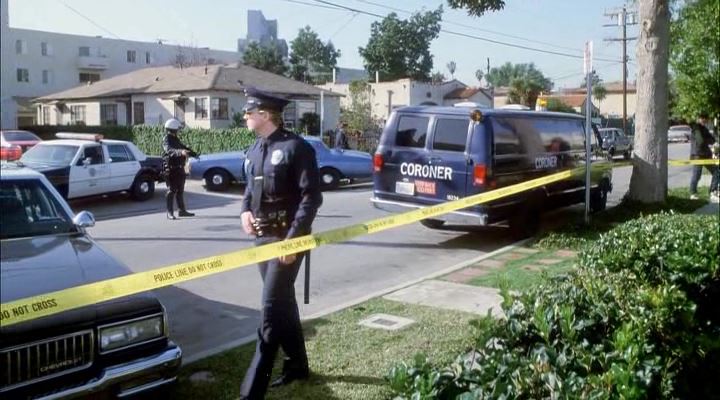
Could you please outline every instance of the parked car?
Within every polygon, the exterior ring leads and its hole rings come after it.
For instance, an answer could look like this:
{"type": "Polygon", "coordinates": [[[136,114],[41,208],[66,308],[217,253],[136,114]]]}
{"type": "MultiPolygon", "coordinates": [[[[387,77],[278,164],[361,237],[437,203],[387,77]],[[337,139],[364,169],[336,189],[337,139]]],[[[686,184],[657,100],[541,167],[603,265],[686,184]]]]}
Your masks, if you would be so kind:
{"type": "MultiPolygon", "coordinates": [[[[52,399],[73,397],[88,398],[124,397],[166,386],[174,382],[181,364],[182,350],[168,338],[168,326],[164,308],[155,296],[146,292],[54,314],[36,319],[2,326],[0,330],[0,398],[15,399],[43,398],[52,399]]],[[[91,238],[86,229],[94,225],[93,215],[85,211],[75,214],[43,174],[13,163],[6,163],[1,166],[0,185],[0,301],[5,303],[129,274],[129,269],[107,253],[91,238]]],[[[32,307],[49,307],[52,300],[43,300],[32,307]]]]}
{"type": "Polygon", "coordinates": [[[22,130],[4,130],[0,132],[0,160],[11,161],[19,159],[23,153],[36,144],[42,141],[38,136],[31,132],[22,130]]]}
{"type": "MultiPolygon", "coordinates": [[[[343,180],[351,182],[357,180],[372,178],[372,156],[368,153],[358,151],[334,149],[328,148],[318,137],[306,136],[303,138],[315,148],[320,174],[321,185],[323,189],[335,189],[343,180]]],[[[204,154],[196,159],[190,159],[186,165],[186,171],[191,179],[203,179],[207,190],[216,191],[226,191],[231,183],[246,183],[246,176],[244,164],[246,158],[244,151],[204,154]]]]}
{"type": "Polygon", "coordinates": [[[627,161],[631,158],[633,146],[633,139],[625,134],[622,129],[616,128],[600,128],[599,130],[602,140],[602,148],[608,159],[612,159],[618,155],[622,155],[627,161]]]}
{"type": "Polygon", "coordinates": [[[148,157],[132,143],[127,141],[103,139],[102,135],[73,133],[57,133],[59,139],[40,142],[21,157],[19,163],[43,173],[57,189],[65,199],[71,199],[125,191],[130,193],[133,199],[141,201],[150,199],[154,193],[156,181],[162,180],[162,159],[158,157],[148,157]]]}
{"type": "Polygon", "coordinates": [[[688,142],[692,133],[692,128],[687,125],[677,125],[669,128],[668,133],[668,142],[688,142]]]}

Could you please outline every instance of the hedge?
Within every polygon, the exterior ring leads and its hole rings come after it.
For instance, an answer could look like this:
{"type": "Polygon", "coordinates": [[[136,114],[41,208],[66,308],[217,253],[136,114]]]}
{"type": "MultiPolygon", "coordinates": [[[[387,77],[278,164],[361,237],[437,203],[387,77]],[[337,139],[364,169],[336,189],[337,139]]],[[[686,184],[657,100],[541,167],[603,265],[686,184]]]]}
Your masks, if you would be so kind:
{"type": "MultiPolygon", "coordinates": [[[[58,125],[35,125],[21,128],[34,132],[44,140],[54,139],[57,132],[95,133],[102,134],[105,138],[130,141],[134,143],[144,152],[149,155],[162,155],[162,144],[164,133],[164,127],[157,125],[113,126],[58,125]]],[[[255,135],[246,128],[218,129],[184,128],[179,134],[182,141],[197,152],[204,154],[247,149],[255,141],[255,135]]]]}
{"type": "Polygon", "coordinates": [[[414,362],[396,364],[387,377],[397,399],[489,399],[506,398],[537,399],[541,398],[634,399],[716,398],[720,392],[720,380],[716,378],[720,367],[720,314],[716,311],[720,300],[720,219],[715,216],[659,214],[627,222],[604,235],[594,245],[579,254],[579,265],[574,271],[521,294],[512,295],[503,290],[505,319],[495,320],[489,316],[474,323],[477,333],[475,348],[447,367],[433,367],[427,359],[416,356],[414,362]]]}

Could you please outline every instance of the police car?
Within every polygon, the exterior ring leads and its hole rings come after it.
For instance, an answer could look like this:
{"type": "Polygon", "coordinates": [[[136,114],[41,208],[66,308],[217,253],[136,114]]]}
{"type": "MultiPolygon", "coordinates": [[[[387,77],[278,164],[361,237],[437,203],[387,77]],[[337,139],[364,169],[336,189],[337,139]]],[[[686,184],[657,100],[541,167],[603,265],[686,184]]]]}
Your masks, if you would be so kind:
{"type": "Polygon", "coordinates": [[[160,157],[148,157],[132,143],[127,141],[103,139],[102,135],[73,133],[57,133],[59,139],[40,142],[24,154],[18,161],[23,165],[43,173],[61,194],[64,198],[69,199],[126,191],[130,193],[133,199],[141,201],[150,199],[154,194],[155,182],[161,179],[162,161],[160,157]]]}
{"type": "MultiPolygon", "coordinates": [[[[394,110],[387,123],[374,156],[374,189],[372,202],[376,208],[396,212],[438,204],[525,181],[583,165],[585,161],[585,121],[583,116],[563,113],[459,107],[412,106],[394,110]]],[[[535,232],[539,224],[539,214],[552,208],[584,202],[584,181],[578,178],[561,181],[505,198],[422,221],[423,226],[439,228],[446,223],[478,225],[487,225],[507,221],[515,237],[527,237],[535,232]]],[[[592,174],[591,209],[596,212],[605,208],[608,193],[612,188],[610,168],[592,174]]]]}

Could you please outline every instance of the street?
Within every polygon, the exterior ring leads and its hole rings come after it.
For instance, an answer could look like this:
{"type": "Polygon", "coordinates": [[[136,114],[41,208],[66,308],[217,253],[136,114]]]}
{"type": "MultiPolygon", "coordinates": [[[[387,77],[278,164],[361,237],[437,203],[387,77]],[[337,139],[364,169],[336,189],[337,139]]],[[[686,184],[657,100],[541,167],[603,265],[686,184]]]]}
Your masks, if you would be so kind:
{"type": "MultiPolygon", "coordinates": [[[[316,315],[335,310],[340,306],[445,269],[458,263],[498,249],[511,243],[510,236],[503,227],[488,227],[467,232],[430,230],[417,223],[372,235],[360,237],[348,242],[324,246],[313,251],[310,305],[299,304],[302,316],[316,315]]],[[[88,210],[95,213],[98,223],[89,231],[105,249],[135,271],[143,271],[204,257],[238,250],[252,245],[252,240],[243,233],[239,216],[241,187],[234,187],[228,193],[207,193],[197,181],[188,181],[186,200],[196,217],[171,221],[165,219],[164,204],[165,185],[161,183],[153,200],[139,203],[130,201],[123,195],[71,202],[74,211],[88,210]]],[[[258,323],[261,288],[260,277],[254,265],[157,290],[157,294],[167,308],[171,326],[171,337],[183,347],[186,360],[192,360],[237,344],[254,334],[258,323]]],[[[386,215],[370,205],[371,185],[363,184],[324,193],[324,202],[314,225],[315,231],[324,231],[386,215]]],[[[630,180],[631,167],[614,169],[614,189],[609,198],[609,204],[617,204],[626,191],[630,180]]],[[[669,187],[688,185],[691,167],[670,167],[669,172],[669,187]]],[[[688,144],[673,144],[669,151],[671,159],[687,159],[688,144]]],[[[302,303],[302,271],[296,283],[296,298],[302,303]]]]}

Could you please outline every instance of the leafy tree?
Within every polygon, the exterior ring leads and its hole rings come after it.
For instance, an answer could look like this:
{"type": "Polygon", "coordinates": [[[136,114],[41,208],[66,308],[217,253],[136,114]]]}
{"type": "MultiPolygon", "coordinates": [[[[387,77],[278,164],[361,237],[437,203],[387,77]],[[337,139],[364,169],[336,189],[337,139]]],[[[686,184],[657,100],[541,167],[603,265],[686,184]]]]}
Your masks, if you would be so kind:
{"type": "Polygon", "coordinates": [[[537,69],[533,63],[525,64],[513,64],[508,62],[500,67],[492,68],[485,78],[489,83],[496,87],[505,86],[509,86],[508,99],[510,103],[524,104],[529,107],[534,108],[537,97],[542,91],[550,91],[552,87],[552,81],[545,77],[540,70],[537,69]]]}
{"type": "Polygon", "coordinates": [[[720,3],[716,0],[698,0],[685,2],[679,11],[678,16],[671,24],[671,35],[670,64],[674,73],[674,87],[676,94],[672,110],[674,116],[690,120],[694,119],[700,113],[704,112],[714,116],[720,116],[720,3]]]}
{"type": "Polygon", "coordinates": [[[332,70],[337,64],[337,60],[340,55],[340,50],[336,50],[334,46],[331,42],[324,44],[319,38],[318,34],[311,29],[309,25],[304,28],[299,30],[298,35],[291,43],[291,52],[289,60],[291,66],[290,75],[293,79],[312,84],[323,83],[327,81],[327,76],[331,74],[332,70]]]}
{"type": "Polygon", "coordinates": [[[394,80],[404,78],[410,78],[422,81],[429,81],[431,71],[433,67],[433,57],[430,53],[430,42],[439,36],[442,6],[436,10],[423,13],[414,13],[409,20],[399,20],[396,13],[392,13],[379,22],[374,22],[371,26],[371,34],[366,47],[359,47],[359,53],[364,60],[365,69],[370,72],[378,71],[382,80],[394,80]]]}
{"type": "Polygon", "coordinates": [[[438,71],[435,71],[431,76],[431,80],[430,78],[431,83],[436,84],[446,81],[446,79],[445,75],[438,71]]]}
{"type": "Polygon", "coordinates": [[[243,56],[243,63],[252,67],[280,75],[284,75],[287,71],[287,67],[277,46],[272,46],[268,47],[260,45],[257,43],[250,43],[247,48],[243,56]]]}
{"type": "Polygon", "coordinates": [[[453,80],[454,78],[454,73],[456,70],[456,64],[454,61],[450,61],[447,65],[448,70],[450,73],[453,80]]]}
{"type": "MultiPolygon", "coordinates": [[[[640,35],[636,51],[638,65],[636,126],[634,163],[628,195],[630,199],[642,202],[659,202],[665,200],[667,193],[667,140],[666,136],[668,112],[668,68],[670,29],[670,0],[633,0],[639,5],[640,35]]],[[[485,12],[501,10],[505,4],[504,0],[447,0],[451,8],[464,8],[471,16],[482,16],[485,12]]],[[[718,25],[696,25],[699,29],[718,25]]],[[[717,17],[718,13],[708,13],[717,17]]]]}
{"type": "MultiPolygon", "coordinates": [[[[592,95],[596,100],[601,101],[606,98],[607,90],[597,72],[593,70],[591,74],[592,95]]],[[[583,77],[583,80],[581,84],[581,88],[585,88],[587,83],[587,77],[583,77]]]]}
{"type": "Polygon", "coordinates": [[[477,81],[482,82],[483,76],[484,78],[484,73],[482,69],[477,69],[475,72],[475,77],[479,80],[477,81]]]}
{"type": "Polygon", "coordinates": [[[357,81],[352,81],[349,86],[350,96],[350,106],[341,110],[340,122],[347,123],[349,131],[356,131],[365,132],[373,130],[378,127],[378,122],[372,117],[370,97],[370,86],[368,82],[359,80],[357,81]]]}

